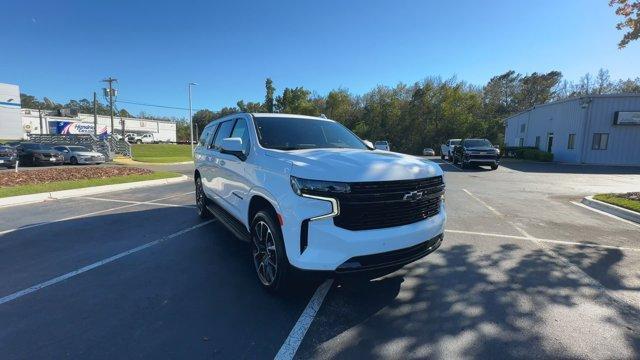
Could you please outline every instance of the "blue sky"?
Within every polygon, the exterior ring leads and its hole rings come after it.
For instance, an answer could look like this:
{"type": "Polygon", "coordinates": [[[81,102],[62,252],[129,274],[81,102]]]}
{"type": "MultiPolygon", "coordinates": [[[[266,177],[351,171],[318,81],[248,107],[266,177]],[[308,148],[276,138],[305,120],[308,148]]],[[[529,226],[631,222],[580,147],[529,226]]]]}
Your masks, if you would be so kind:
{"type": "MultiPolygon", "coordinates": [[[[235,105],[236,100],[263,101],[265,77],[274,79],[278,93],[285,87],[303,86],[322,95],[339,86],[359,95],[379,84],[413,83],[428,76],[456,77],[474,84],[483,85],[490,77],[511,69],[524,73],[559,70],[569,79],[576,80],[586,72],[595,73],[601,67],[608,68],[613,79],[640,76],[640,42],[631,43],[624,51],[616,48],[622,33],[614,29],[618,19],[605,0],[524,1],[314,1],[200,1],[25,1],[4,3],[0,18],[0,28],[5,39],[0,52],[0,82],[19,84],[23,92],[64,102],[72,98],[89,98],[103,86],[98,80],[110,75],[119,79],[119,99],[173,106],[187,106],[186,83],[199,82],[193,93],[193,108],[216,108],[235,105]]],[[[152,114],[184,116],[184,111],[127,106],[134,115],[143,110],[152,114]]]]}

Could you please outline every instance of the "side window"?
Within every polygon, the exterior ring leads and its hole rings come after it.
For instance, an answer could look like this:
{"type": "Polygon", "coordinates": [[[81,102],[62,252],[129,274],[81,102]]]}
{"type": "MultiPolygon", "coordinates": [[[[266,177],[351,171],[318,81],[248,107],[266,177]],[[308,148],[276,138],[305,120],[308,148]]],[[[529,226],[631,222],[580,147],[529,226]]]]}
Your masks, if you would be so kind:
{"type": "Polygon", "coordinates": [[[246,156],[249,153],[250,145],[249,133],[247,125],[246,120],[241,118],[241,119],[236,120],[236,122],[230,137],[237,137],[242,139],[243,148],[243,152],[246,156]]]}
{"type": "Polygon", "coordinates": [[[54,147],[55,150],[60,151],[62,152],[66,150],[67,149],[61,146],[56,146],[58,147],[54,147]]]}
{"type": "Polygon", "coordinates": [[[230,137],[231,132],[235,121],[234,120],[230,120],[228,121],[223,122],[219,125],[219,129],[217,132],[212,146],[215,150],[219,150],[222,139],[230,137]]]}
{"type": "Polygon", "coordinates": [[[211,129],[216,127],[207,127],[209,128],[205,128],[203,132],[200,136],[198,144],[200,146],[204,146],[207,142],[208,144],[208,139],[211,134],[211,129]]]}

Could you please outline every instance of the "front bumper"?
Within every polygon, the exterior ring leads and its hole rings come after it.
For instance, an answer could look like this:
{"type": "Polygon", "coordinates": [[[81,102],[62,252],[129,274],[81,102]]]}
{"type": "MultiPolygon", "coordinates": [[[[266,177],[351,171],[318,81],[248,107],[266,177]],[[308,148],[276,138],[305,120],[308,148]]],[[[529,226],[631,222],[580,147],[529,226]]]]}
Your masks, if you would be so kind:
{"type": "Polygon", "coordinates": [[[78,158],[78,163],[81,164],[100,164],[105,162],[104,158],[96,158],[92,159],[88,158],[78,158]]]}
{"type": "MultiPolygon", "coordinates": [[[[303,221],[310,217],[306,210],[310,206],[301,206],[296,213],[292,212],[285,212],[285,223],[282,229],[289,261],[294,267],[305,270],[336,271],[357,271],[353,263],[357,257],[376,256],[382,259],[396,251],[411,248],[440,237],[443,233],[446,220],[445,205],[442,201],[439,213],[424,220],[401,226],[377,229],[352,231],[335,226],[332,217],[313,221],[303,221]]],[[[414,259],[412,257],[397,259],[400,264],[414,261],[437,248],[436,246],[430,250],[414,259]]],[[[328,203],[326,201],[303,198],[299,198],[301,202],[313,202],[317,205],[328,203]]],[[[367,258],[362,267],[366,269],[372,258],[367,258]]],[[[394,266],[383,261],[375,266],[394,266]]],[[[329,205],[326,210],[331,210],[329,205]]],[[[432,244],[426,247],[431,248],[432,244]]]]}
{"type": "Polygon", "coordinates": [[[35,158],[35,164],[40,165],[57,165],[64,164],[64,158],[62,157],[55,157],[50,158],[35,158]]]}
{"type": "Polygon", "coordinates": [[[0,167],[14,167],[17,160],[17,158],[0,157],[0,167]]]}

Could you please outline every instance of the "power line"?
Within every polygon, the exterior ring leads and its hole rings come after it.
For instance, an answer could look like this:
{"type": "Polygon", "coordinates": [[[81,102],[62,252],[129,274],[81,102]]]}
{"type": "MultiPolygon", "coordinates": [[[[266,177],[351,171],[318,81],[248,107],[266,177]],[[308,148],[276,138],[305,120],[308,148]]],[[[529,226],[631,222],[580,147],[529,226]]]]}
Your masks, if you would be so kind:
{"type": "Polygon", "coordinates": [[[189,108],[176,107],[172,106],[161,105],[144,103],[137,102],[133,101],[123,100],[116,100],[116,102],[122,103],[135,105],[152,107],[163,108],[172,109],[185,110],[189,110],[189,108]]]}

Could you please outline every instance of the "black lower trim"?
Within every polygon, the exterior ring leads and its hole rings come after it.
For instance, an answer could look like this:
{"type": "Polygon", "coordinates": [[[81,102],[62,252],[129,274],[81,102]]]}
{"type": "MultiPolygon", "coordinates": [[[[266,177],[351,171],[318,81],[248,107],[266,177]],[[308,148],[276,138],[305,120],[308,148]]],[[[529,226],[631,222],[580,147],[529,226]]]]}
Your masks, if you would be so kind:
{"type": "Polygon", "coordinates": [[[407,248],[381,253],[354,257],[346,261],[336,269],[336,273],[348,273],[375,270],[391,267],[402,266],[415,261],[433,252],[440,246],[443,239],[443,234],[442,234],[422,243],[407,248]]]}
{"type": "Polygon", "coordinates": [[[301,225],[300,242],[300,254],[302,254],[306,249],[308,245],[308,235],[309,219],[304,219],[306,220],[303,220],[301,225]]]}
{"type": "Polygon", "coordinates": [[[239,239],[247,242],[251,241],[251,236],[244,225],[236,218],[205,195],[206,206],[209,211],[239,239]]]}

